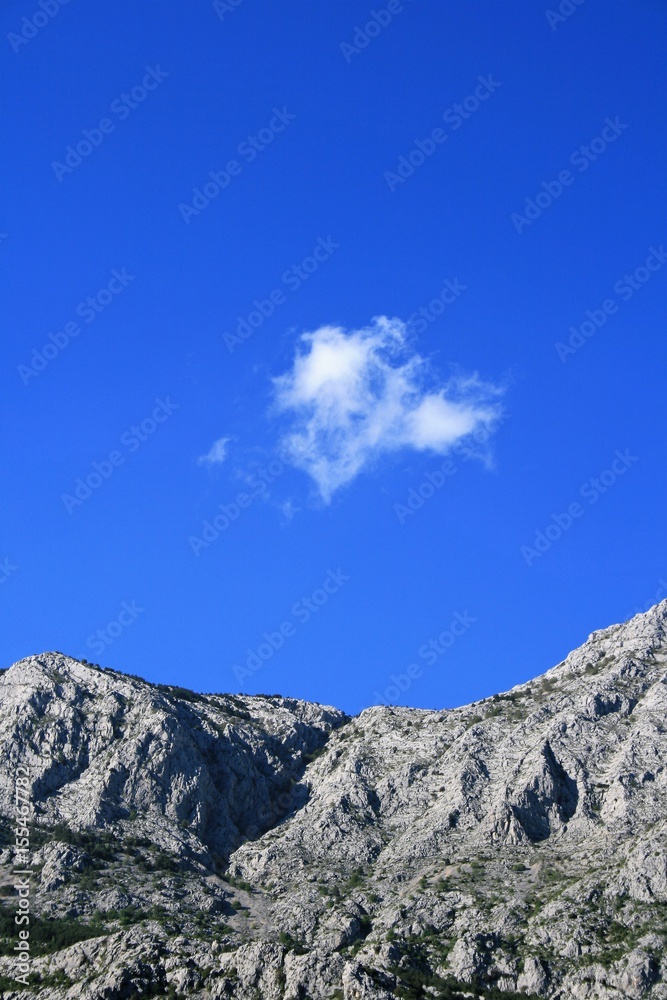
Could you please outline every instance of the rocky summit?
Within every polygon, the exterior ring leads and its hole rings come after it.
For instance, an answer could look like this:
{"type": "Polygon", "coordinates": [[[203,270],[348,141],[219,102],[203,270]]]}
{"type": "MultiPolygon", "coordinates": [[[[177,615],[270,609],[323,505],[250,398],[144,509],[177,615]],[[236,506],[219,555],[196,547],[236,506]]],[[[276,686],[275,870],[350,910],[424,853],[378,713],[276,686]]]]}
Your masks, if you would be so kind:
{"type": "Polygon", "coordinates": [[[592,634],[582,646],[541,677],[465,707],[440,712],[375,706],[352,718],[332,708],[275,695],[202,694],[149,682],[53,652],[26,658],[0,674],[0,990],[8,998],[115,1000],[156,996],[274,1000],[388,1000],[392,998],[667,998],[667,601],[630,621],[592,634]]]}

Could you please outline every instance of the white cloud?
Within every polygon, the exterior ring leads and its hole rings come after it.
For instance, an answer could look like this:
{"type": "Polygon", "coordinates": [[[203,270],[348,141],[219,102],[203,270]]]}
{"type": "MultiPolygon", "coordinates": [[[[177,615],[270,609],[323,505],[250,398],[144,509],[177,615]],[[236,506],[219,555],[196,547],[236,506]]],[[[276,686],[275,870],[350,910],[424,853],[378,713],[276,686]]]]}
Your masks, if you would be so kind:
{"type": "Polygon", "coordinates": [[[444,454],[459,440],[482,427],[490,429],[500,416],[499,388],[480,381],[477,376],[451,378],[443,384],[434,384],[428,363],[410,348],[406,325],[401,320],[376,316],[368,327],[355,330],[327,326],[302,334],[291,370],[274,380],[277,408],[288,416],[289,426],[282,441],[293,463],[311,476],[326,503],[334,492],[354,479],[381,454],[407,448],[444,454]]]}
{"type": "Polygon", "coordinates": [[[200,464],[219,464],[223,462],[227,456],[227,448],[230,438],[223,437],[216,440],[207,454],[199,457],[197,461],[200,464]]]}

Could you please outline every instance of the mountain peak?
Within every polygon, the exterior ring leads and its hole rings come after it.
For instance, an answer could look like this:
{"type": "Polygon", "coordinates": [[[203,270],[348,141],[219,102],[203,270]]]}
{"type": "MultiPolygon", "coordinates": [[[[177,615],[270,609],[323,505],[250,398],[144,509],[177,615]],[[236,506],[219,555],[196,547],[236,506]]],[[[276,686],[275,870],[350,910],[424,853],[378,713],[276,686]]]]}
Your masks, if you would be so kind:
{"type": "Polygon", "coordinates": [[[34,813],[34,902],[44,934],[67,924],[71,947],[52,947],[37,963],[40,998],[145,996],[151,982],[187,996],[274,999],[296,997],[380,1000],[396,996],[487,996],[537,996],[547,998],[666,997],[662,982],[667,939],[667,605],[666,601],[628,622],[593,632],[582,646],[542,676],[474,704],[446,711],[374,706],[352,719],[333,708],[278,696],[203,694],[143,680],[52,652],[26,657],[0,675],[0,811],[6,824],[0,862],[7,883],[14,857],[10,833],[17,766],[27,770],[34,813]],[[77,986],[84,940],[90,993],[77,986]]]}

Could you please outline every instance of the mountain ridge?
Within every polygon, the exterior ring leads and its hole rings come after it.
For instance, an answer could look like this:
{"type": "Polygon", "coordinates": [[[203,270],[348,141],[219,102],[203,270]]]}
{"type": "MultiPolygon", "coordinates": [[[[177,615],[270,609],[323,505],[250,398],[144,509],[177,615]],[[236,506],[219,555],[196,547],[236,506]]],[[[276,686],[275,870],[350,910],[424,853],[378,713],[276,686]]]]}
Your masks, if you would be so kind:
{"type": "MultiPolygon", "coordinates": [[[[33,960],[34,989],[13,989],[7,935],[0,970],[6,996],[105,999],[172,994],[296,1000],[446,996],[633,997],[667,998],[667,870],[665,806],[667,802],[667,600],[630,621],[591,633],[585,643],[540,677],[469,705],[441,711],[372,705],[353,718],[329,706],[273,695],[198,694],[50,653],[25,658],[0,674],[0,811],[3,823],[0,890],[10,885],[14,777],[18,764],[29,769],[32,810],[35,932],[39,940],[33,960]],[[75,939],[63,947],[52,946],[67,922],[75,939]]],[[[4,901],[1,914],[6,924],[11,904],[4,901]]]]}

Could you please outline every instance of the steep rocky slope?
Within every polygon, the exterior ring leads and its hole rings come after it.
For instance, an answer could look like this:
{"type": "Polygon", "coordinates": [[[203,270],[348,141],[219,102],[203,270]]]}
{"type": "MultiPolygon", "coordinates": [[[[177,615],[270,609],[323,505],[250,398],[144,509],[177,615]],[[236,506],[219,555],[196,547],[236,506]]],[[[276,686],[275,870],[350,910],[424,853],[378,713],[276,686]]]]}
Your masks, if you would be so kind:
{"type": "Polygon", "coordinates": [[[584,645],[541,678],[465,708],[440,712],[374,707],[352,720],[334,709],[279,697],[204,695],[154,685],[52,653],[20,661],[0,676],[0,776],[2,932],[1,985],[7,997],[125,998],[170,995],[268,1000],[384,1000],[391,997],[653,998],[667,1000],[667,601],[629,622],[592,634],[584,645]],[[15,776],[27,766],[34,823],[31,836],[31,986],[19,989],[12,979],[14,824],[15,776]]]}

